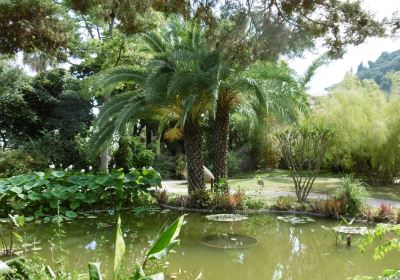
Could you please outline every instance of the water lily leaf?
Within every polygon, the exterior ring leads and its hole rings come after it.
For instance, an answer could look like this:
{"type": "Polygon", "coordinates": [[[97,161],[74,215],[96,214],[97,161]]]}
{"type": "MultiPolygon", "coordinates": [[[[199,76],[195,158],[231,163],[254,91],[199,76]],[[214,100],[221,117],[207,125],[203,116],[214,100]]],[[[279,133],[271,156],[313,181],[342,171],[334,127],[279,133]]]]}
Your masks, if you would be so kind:
{"type": "Polygon", "coordinates": [[[92,280],[102,280],[102,276],[100,270],[100,263],[88,263],[89,275],[89,279],[92,280]]]}
{"type": "Polygon", "coordinates": [[[207,215],[206,218],[208,220],[222,222],[229,222],[240,221],[248,219],[248,218],[242,215],[238,214],[216,214],[214,215],[207,215]]]}
{"type": "Polygon", "coordinates": [[[367,227],[347,226],[336,226],[338,227],[334,227],[333,230],[338,233],[349,234],[355,234],[364,235],[370,232],[370,231],[367,227]]]}
{"type": "Polygon", "coordinates": [[[278,220],[288,223],[295,224],[302,224],[311,223],[315,222],[315,220],[309,217],[301,217],[292,215],[288,215],[286,216],[278,216],[277,219],[278,220]]]}
{"type": "Polygon", "coordinates": [[[121,220],[119,216],[118,215],[116,234],[115,250],[114,265],[114,279],[116,279],[118,272],[123,256],[125,253],[125,244],[122,233],[121,228],[121,220]]]}
{"type": "Polygon", "coordinates": [[[45,173],[43,172],[35,172],[33,173],[40,177],[44,177],[45,175],[45,173]]]}
{"type": "Polygon", "coordinates": [[[60,178],[65,176],[65,172],[61,171],[52,171],[52,175],[57,178],[60,178]]]}
{"type": "Polygon", "coordinates": [[[10,191],[15,193],[17,194],[21,194],[23,190],[22,187],[20,187],[14,186],[10,188],[10,191]]]}
{"type": "Polygon", "coordinates": [[[29,193],[28,196],[29,200],[34,201],[39,201],[41,199],[41,195],[38,193],[33,191],[29,193]]]}
{"type": "Polygon", "coordinates": [[[70,208],[74,210],[78,208],[80,206],[80,202],[75,200],[70,203],[70,208]]]}
{"type": "Polygon", "coordinates": [[[76,218],[78,216],[77,213],[76,213],[72,211],[66,211],[65,214],[66,217],[71,218],[76,218]]]}
{"type": "Polygon", "coordinates": [[[59,204],[59,201],[57,200],[54,200],[50,201],[50,207],[54,209],[58,208],[59,204]]]}
{"type": "Polygon", "coordinates": [[[172,247],[180,241],[177,238],[180,232],[180,230],[183,224],[185,215],[182,215],[172,224],[165,230],[155,242],[147,254],[147,259],[151,260],[152,259],[160,259],[166,256],[166,255],[172,247]]]}

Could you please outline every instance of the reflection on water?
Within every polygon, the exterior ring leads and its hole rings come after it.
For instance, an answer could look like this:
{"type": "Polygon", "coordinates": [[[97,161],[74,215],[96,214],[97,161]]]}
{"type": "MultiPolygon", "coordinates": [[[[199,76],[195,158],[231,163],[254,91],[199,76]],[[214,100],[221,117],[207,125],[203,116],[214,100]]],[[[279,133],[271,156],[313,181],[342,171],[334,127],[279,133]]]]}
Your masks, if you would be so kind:
{"type": "MultiPolygon", "coordinates": [[[[237,222],[215,222],[206,220],[202,214],[189,214],[181,233],[181,245],[175,248],[176,253],[168,256],[169,267],[166,272],[187,271],[196,275],[202,273],[204,279],[228,280],[251,279],[291,279],[295,280],[312,279],[343,279],[357,275],[380,275],[384,269],[397,267],[398,256],[387,258],[381,261],[373,261],[370,250],[362,255],[356,246],[349,248],[335,246],[335,238],[333,234],[321,228],[321,226],[332,227],[336,225],[333,221],[319,220],[315,223],[294,225],[277,221],[274,215],[251,215],[248,220],[237,222]],[[258,242],[254,247],[243,249],[232,249],[228,250],[205,247],[199,242],[203,237],[223,234],[240,234],[255,238],[258,242]]],[[[63,229],[65,233],[64,248],[68,250],[69,266],[75,270],[86,271],[87,262],[101,261],[102,270],[109,273],[112,269],[115,216],[103,216],[96,219],[79,219],[64,224],[63,229]]],[[[152,242],[162,226],[170,223],[179,215],[176,213],[136,214],[127,212],[122,215],[122,228],[127,247],[125,260],[127,264],[132,264],[152,242]]],[[[53,258],[50,244],[56,244],[54,232],[56,226],[52,224],[31,225],[25,227],[27,241],[40,240],[43,250],[35,252],[40,256],[45,257],[50,263],[53,258]]]]}

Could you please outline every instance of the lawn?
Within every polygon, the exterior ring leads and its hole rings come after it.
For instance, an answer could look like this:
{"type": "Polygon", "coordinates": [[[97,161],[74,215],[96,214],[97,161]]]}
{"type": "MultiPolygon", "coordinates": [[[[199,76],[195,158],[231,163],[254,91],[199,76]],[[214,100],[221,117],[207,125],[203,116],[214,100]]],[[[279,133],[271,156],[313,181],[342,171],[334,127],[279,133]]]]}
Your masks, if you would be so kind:
{"type": "MultiPolygon", "coordinates": [[[[230,187],[234,190],[240,189],[244,191],[270,191],[279,192],[294,191],[293,182],[289,172],[287,170],[273,169],[275,170],[264,171],[257,171],[245,173],[235,176],[229,180],[230,187]],[[264,182],[264,187],[260,186],[256,181],[261,178],[264,182]]],[[[341,182],[341,175],[325,171],[322,171],[321,173],[315,181],[311,192],[317,193],[332,194],[341,182]]],[[[379,186],[366,186],[370,194],[370,197],[400,201],[400,185],[379,186]]],[[[179,188],[186,188],[186,183],[181,183],[173,186],[179,188]]]]}

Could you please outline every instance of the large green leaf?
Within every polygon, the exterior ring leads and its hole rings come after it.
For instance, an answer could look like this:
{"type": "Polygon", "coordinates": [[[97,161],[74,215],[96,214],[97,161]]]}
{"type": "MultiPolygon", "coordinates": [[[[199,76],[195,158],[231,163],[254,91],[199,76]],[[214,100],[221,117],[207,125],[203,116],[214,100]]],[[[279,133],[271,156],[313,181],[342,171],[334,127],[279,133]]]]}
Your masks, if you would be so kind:
{"type": "Polygon", "coordinates": [[[66,217],[71,218],[76,218],[78,216],[77,213],[76,213],[72,211],[66,211],[65,214],[66,217]]]}
{"type": "Polygon", "coordinates": [[[102,278],[100,270],[100,263],[88,263],[89,275],[89,279],[92,280],[102,280],[102,278]]]}
{"type": "Polygon", "coordinates": [[[15,187],[11,187],[10,190],[11,191],[17,194],[21,194],[23,190],[22,187],[14,186],[15,187]]]}
{"type": "Polygon", "coordinates": [[[121,229],[121,220],[119,216],[118,215],[116,234],[115,250],[114,265],[114,279],[116,279],[120,265],[122,261],[122,259],[125,253],[125,245],[121,229]]]}
{"type": "Polygon", "coordinates": [[[0,275],[9,273],[10,271],[11,273],[11,268],[5,263],[0,260],[0,275]]]}
{"type": "Polygon", "coordinates": [[[61,171],[53,171],[52,174],[54,177],[59,178],[63,177],[65,176],[65,172],[61,171]]]}
{"type": "Polygon", "coordinates": [[[150,260],[153,259],[160,259],[166,256],[166,255],[169,251],[173,245],[177,244],[180,241],[177,238],[179,234],[184,221],[186,214],[181,216],[163,232],[160,236],[155,242],[151,248],[148,252],[146,257],[150,260]]]}

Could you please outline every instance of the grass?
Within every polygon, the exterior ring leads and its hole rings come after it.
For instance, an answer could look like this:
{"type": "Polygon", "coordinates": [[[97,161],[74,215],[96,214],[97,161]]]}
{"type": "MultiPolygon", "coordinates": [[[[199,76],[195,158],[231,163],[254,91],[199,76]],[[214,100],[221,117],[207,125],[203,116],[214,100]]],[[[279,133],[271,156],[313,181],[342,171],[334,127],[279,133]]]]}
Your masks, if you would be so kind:
{"type": "MultiPolygon", "coordinates": [[[[264,171],[266,170],[243,173],[229,179],[230,188],[235,190],[239,188],[244,191],[260,191],[283,192],[293,192],[294,190],[293,182],[291,177],[289,171],[285,170],[273,169],[275,170],[264,171]],[[264,181],[264,188],[257,183],[258,177],[264,181]]],[[[312,190],[315,193],[332,194],[341,183],[342,174],[336,174],[326,171],[322,171],[314,183],[312,190]]],[[[382,199],[396,200],[400,201],[400,185],[390,185],[386,186],[366,186],[370,197],[382,199]]],[[[182,183],[173,187],[186,189],[187,183],[182,183]]]]}

